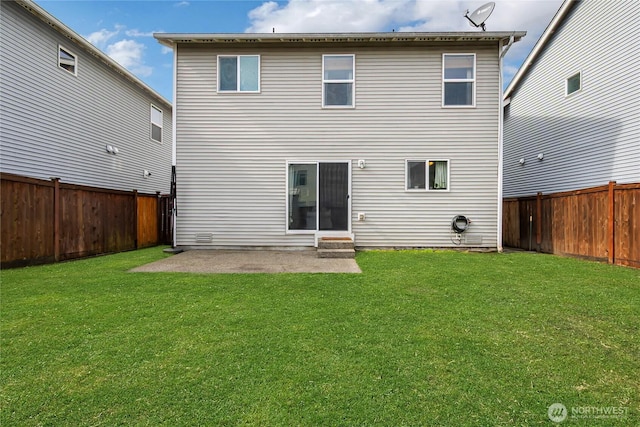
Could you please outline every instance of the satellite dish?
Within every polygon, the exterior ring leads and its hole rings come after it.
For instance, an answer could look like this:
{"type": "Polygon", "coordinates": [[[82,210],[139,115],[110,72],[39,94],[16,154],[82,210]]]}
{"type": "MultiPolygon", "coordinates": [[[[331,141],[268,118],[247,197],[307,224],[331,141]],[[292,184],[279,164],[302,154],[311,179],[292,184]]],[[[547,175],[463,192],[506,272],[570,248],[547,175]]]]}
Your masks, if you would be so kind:
{"type": "Polygon", "coordinates": [[[467,10],[465,16],[469,21],[471,25],[477,28],[481,27],[483,31],[486,31],[485,25],[485,21],[489,18],[495,7],[495,2],[490,2],[481,6],[469,15],[469,10],[467,10]]]}

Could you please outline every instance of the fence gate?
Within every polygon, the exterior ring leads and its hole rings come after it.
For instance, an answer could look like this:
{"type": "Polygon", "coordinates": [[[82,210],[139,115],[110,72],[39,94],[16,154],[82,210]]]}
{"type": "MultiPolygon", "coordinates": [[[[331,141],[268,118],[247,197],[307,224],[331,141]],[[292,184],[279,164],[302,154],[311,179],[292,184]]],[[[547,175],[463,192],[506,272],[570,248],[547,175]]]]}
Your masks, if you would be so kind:
{"type": "Polygon", "coordinates": [[[171,245],[173,242],[173,197],[170,195],[163,195],[159,197],[158,212],[159,240],[159,244],[164,244],[171,245]]]}

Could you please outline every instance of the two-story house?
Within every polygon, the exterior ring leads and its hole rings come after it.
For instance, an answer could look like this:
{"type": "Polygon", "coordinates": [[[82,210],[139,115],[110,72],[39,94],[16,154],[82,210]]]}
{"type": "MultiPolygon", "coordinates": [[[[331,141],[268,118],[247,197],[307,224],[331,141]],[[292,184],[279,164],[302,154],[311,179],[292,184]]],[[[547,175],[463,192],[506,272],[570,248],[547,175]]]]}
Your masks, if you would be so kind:
{"type": "Polygon", "coordinates": [[[640,203],[636,202],[640,184],[640,47],[637,39],[640,16],[640,3],[636,1],[565,0],[504,93],[504,184],[505,208],[504,241],[506,245],[552,253],[584,257],[627,265],[640,266],[640,234],[637,226],[640,215],[640,203]]]}
{"type": "Polygon", "coordinates": [[[280,248],[313,247],[320,236],[353,237],[358,247],[462,247],[495,250],[500,247],[502,99],[501,58],[510,45],[524,36],[524,32],[297,34],[155,34],[160,43],[175,49],[174,109],[178,212],[175,245],[187,248],[280,248]],[[455,231],[455,218],[460,215],[464,232],[455,231]]]}
{"type": "Polygon", "coordinates": [[[505,91],[504,147],[505,151],[504,176],[504,192],[506,197],[527,196],[540,192],[547,193],[560,192],[604,185],[609,181],[628,183],[640,183],[640,44],[637,40],[640,15],[640,3],[636,1],[609,2],[594,0],[566,0],[561,7],[505,91]]]}
{"type": "Polygon", "coordinates": [[[41,179],[60,178],[62,182],[118,190],[137,190],[144,193],[168,192],[170,187],[172,159],[172,106],[169,101],[31,0],[0,2],[0,166],[1,172],[41,179]]]}

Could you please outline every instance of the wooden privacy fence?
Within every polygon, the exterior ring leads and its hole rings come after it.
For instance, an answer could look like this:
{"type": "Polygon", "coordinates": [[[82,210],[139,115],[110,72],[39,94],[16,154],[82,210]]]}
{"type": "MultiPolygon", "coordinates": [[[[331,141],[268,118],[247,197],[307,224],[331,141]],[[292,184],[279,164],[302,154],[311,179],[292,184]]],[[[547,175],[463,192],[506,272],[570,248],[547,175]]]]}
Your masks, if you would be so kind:
{"type": "Polygon", "coordinates": [[[516,198],[505,198],[503,202],[503,242],[504,246],[555,254],[575,256],[640,268],[640,183],[618,185],[613,181],[607,185],[574,191],[516,198]]]}
{"type": "Polygon", "coordinates": [[[49,181],[2,173],[0,177],[1,221],[0,257],[2,268],[37,264],[129,250],[171,242],[170,218],[172,206],[167,196],[140,194],[136,191],[119,191],[62,183],[56,178],[49,181]]]}

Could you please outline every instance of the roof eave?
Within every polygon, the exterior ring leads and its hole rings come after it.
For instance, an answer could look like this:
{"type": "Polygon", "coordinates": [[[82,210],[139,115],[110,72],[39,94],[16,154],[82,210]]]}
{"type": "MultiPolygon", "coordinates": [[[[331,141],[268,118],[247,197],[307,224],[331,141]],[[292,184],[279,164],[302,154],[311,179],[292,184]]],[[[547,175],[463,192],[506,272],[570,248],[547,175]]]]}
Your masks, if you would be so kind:
{"type": "Polygon", "coordinates": [[[172,47],[177,44],[218,44],[222,45],[239,44],[247,45],[278,44],[312,44],[327,43],[346,44],[350,43],[373,44],[402,43],[402,44],[421,43],[474,42],[496,42],[514,37],[514,41],[519,41],[527,32],[509,31],[511,32],[444,32],[438,33],[418,32],[354,33],[215,33],[211,34],[201,33],[155,33],[154,37],[165,46],[172,47]]]}

